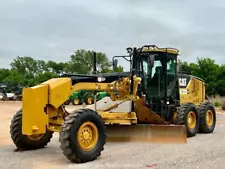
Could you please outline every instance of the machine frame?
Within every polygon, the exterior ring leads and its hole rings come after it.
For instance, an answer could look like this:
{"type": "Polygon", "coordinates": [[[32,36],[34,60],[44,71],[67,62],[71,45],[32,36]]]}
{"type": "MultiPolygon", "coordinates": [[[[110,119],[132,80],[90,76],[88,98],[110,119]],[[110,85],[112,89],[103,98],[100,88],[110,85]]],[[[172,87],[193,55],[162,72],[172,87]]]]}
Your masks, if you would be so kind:
{"type": "MultiPolygon", "coordinates": [[[[66,75],[63,77],[50,79],[36,86],[23,89],[23,94],[22,109],[17,112],[13,118],[11,123],[10,130],[12,139],[17,147],[24,150],[41,148],[47,145],[52,137],[53,132],[60,132],[59,139],[63,153],[71,162],[87,162],[96,159],[101,153],[104,147],[106,141],[142,141],[146,142],[177,143],[187,143],[187,137],[195,136],[198,131],[205,133],[209,133],[213,132],[216,122],[216,116],[214,107],[206,100],[203,93],[205,89],[199,91],[195,90],[196,85],[200,86],[204,88],[204,82],[198,79],[189,79],[195,86],[185,86],[193,91],[187,94],[183,102],[181,100],[179,80],[177,73],[177,58],[179,51],[173,48],[159,48],[154,45],[146,45],[140,48],[127,48],[129,56],[130,68],[130,72],[86,75],[66,75]],[[79,109],[72,112],[67,112],[64,104],[71,94],[81,90],[104,91],[109,93],[111,100],[117,102],[101,110],[86,108],[79,109]],[[112,112],[124,102],[129,102],[128,111],[112,112]],[[156,61],[161,61],[161,68],[162,72],[155,71],[153,76],[153,70],[156,61]],[[171,63],[172,68],[168,69],[167,63],[171,63]],[[190,97],[193,97],[197,98],[193,103],[190,97]],[[144,67],[144,60],[147,67],[144,67]],[[206,117],[211,117],[209,121],[206,117]],[[172,73],[166,70],[172,70],[172,73]]],[[[96,53],[94,56],[94,70],[96,73],[96,53]]],[[[113,67],[116,67],[117,62],[114,56],[113,61],[113,67]]]]}

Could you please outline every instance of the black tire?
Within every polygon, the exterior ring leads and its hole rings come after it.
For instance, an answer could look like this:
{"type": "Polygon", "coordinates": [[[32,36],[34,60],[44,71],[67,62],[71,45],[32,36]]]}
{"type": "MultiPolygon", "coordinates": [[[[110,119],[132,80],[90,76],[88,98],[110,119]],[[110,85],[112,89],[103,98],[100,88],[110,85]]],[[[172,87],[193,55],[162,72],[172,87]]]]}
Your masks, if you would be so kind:
{"type": "Polygon", "coordinates": [[[64,104],[67,105],[69,105],[71,101],[70,100],[69,98],[64,104]]]}
{"type": "Polygon", "coordinates": [[[22,109],[20,109],[14,116],[11,122],[10,129],[11,138],[16,146],[19,150],[30,150],[39,149],[45,147],[50,141],[53,135],[53,132],[47,130],[47,132],[38,140],[32,140],[27,136],[22,134],[22,109]]]}
{"type": "Polygon", "coordinates": [[[185,125],[187,130],[187,137],[192,137],[196,135],[198,131],[199,127],[199,122],[200,120],[199,113],[195,105],[191,103],[185,103],[181,105],[178,110],[176,118],[176,124],[181,125],[185,125]],[[196,120],[196,124],[194,128],[192,129],[189,128],[188,125],[187,121],[188,113],[191,112],[191,111],[195,113],[196,120]]]}
{"type": "Polygon", "coordinates": [[[75,111],[67,116],[62,127],[60,134],[59,140],[61,144],[60,147],[67,159],[71,161],[71,162],[80,163],[84,163],[86,162],[95,160],[97,157],[101,155],[101,151],[105,150],[104,149],[104,146],[106,142],[106,127],[104,123],[104,122],[99,114],[93,110],[89,109],[85,109],[75,110],[75,111]],[[85,151],[80,148],[79,144],[76,138],[77,138],[78,131],[81,125],[89,121],[93,122],[96,126],[98,130],[99,135],[97,143],[93,149],[88,151],[85,151]]]}
{"type": "Polygon", "coordinates": [[[92,104],[94,103],[94,97],[92,95],[88,95],[85,97],[85,101],[86,105],[91,105],[92,104]],[[88,102],[88,98],[91,97],[92,99],[92,100],[91,104],[88,102]]]}
{"type": "Polygon", "coordinates": [[[212,133],[214,131],[216,124],[216,112],[214,106],[209,102],[205,102],[201,104],[199,108],[200,118],[199,132],[202,133],[212,133]],[[207,125],[206,116],[207,111],[208,111],[211,110],[213,117],[213,122],[211,126],[209,126],[207,125]]]}

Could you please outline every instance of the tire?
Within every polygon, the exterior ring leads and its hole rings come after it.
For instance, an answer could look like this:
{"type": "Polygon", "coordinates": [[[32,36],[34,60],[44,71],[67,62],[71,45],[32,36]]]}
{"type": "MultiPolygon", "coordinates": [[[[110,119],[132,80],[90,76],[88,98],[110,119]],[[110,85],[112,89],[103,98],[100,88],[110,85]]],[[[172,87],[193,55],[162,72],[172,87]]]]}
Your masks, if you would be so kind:
{"type": "Polygon", "coordinates": [[[216,124],[216,113],[215,109],[211,103],[209,102],[205,102],[201,104],[199,108],[200,115],[200,119],[199,132],[202,133],[212,133],[214,131],[216,124]],[[207,116],[207,112],[209,112],[209,113],[212,117],[211,122],[210,120],[208,125],[207,123],[206,116],[207,116]]]}
{"type": "Polygon", "coordinates": [[[85,101],[86,105],[90,105],[94,103],[94,99],[93,96],[89,95],[88,94],[85,98],[85,101]],[[89,98],[91,98],[91,102],[89,102],[89,98]]]}
{"type": "Polygon", "coordinates": [[[199,122],[200,120],[199,113],[195,105],[191,103],[185,103],[181,105],[178,110],[176,118],[176,124],[181,125],[185,125],[187,130],[187,137],[192,137],[196,135],[198,131],[199,127],[199,122]],[[194,117],[195,115],[194,119],[195,117],[195,123],[194,127],[190,127],[190,125],[188,123],[188,116],[190,112],[194,117]]]}
{"type": "Polygon", "coordinates": [[[10,129],[11,138],[16,146],[19,150],[31,150],[43,148],[49,143],[54,133],[48,130],[47,131],[43,136],[36,140],[30,139],[27,135],[23,135],[22,132],[22,109],[20,109],[14,116],[11,122],[10,129]]]}
{"type": "Polygon", "coordinates": [[[101,155],[101,151],[105,150],[104,149],[104,146],[106,142],[106,127],[104,123],[104,122],[99,114],[93,110],[89,109],[85,109],[75,110],[75,111],[67,116],[60,132],[59,140],[61,144],[60,147],[67,159],[71,161],[72,162],[79,163],[83,163],[95,160],[99,156],[101,155]],[[82,149],[77,138],[79,135],[79,130],[82,125],[87,124],[87,122],[91,122],[95,125],[98,132],[98,135],[97,142],[94,147],[91,148],[93,149],[86,150],[82,149]]]}
{"type": "Polygon", "coordinates": [[[80,105],[81,104],[81,100],[77,97],[73,99],[72,102],[73,105],[80,105]],[[79,102],[76,102],[76,98],[77,100],[79,102]]]}
{"type": "Polygon", "coordinates": [[[63,104],[68,105],[70,104],[70,99],[69,99],[63,104]]]}
{"type": "Polygon", "coordinates": [[[3,101],[8,101],[9,100],[7,96],[8,95],[3,95],[2,100],[3,101]]]}

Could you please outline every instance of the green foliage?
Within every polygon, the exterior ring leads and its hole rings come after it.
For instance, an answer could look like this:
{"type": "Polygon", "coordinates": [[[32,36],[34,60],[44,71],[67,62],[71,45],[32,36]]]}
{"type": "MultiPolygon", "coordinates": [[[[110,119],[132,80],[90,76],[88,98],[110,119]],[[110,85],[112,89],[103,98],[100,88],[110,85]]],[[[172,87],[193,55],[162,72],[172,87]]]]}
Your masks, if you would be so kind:
{"type": "MultiPolygon", "coordinates": [[[[29,56],[18,56],[12,61],[11,65],[11,69],[0,69],[0,82],[6,82],[10,83],[14,85],[29,86],[33,86],[52,78],[57,77],[61,75],[66,73],[77,74],[91,74],[93,70],[93,51],[86,50],[82,49],[83,50],[78,50],[70,56],[70,61],[66,62],[57,62],[50,60],[49,61],[37,60],[29,56]]],[[[112,64],[104,53],[98,52],[97,55],[97,67],[98,73],[107,73],[116,71],[117,72],[123,72],[123,67],[118,67],[117,70],[112,70],[112,64]]]]}
{"type": "Polygon", "coordinates": [[[218,94],[219,95],[224,95],[225,93],[225,85],[224,87],[225,81],[225,67],[224,65],[220,66],[219,65],[215,63],[215,61],[209,58],[198,58],[197,61],[197,63],[192,63],[182,62],[181,65],[181,70],[185,72],[187,72],[193,75],[201,78],[205,80],[206,84],[206,91],[207,95],[214,96],[218,94]]]}
{"type": "MultiPolygon", "coordinates": [[[[75,73],[86,74],[91,74],[93,71],[93,53],[94,51],[87,50],[81,49],[83,50],[77,50],[74,54],[70,55],[71,60],[69,63],[69,68],[68,70],[75,73]]],[[[97,59],[97,73],[102,73],[113,72],[112,68],[112,64],[104,53],[98,52],[96,53],[97,59]]],[[[123,69],[122,67],[115,71],[123,71],[123,69]]]]}
{"type": "MultiPolygon", "coordinates": [[[[58,77],[60,75],[65,73],[76,74],[91,74],[93,71],[93,51],[81,49],[76,51],[70,56],[70,60],[67,62],[58,62],[50,60],[49,61],[37,60],[29,56],[18,56],[12,61],[11,65],[11,69],[0,69],[0,82],[7,82],[15,85],[28,86],[32,86],[38,84],[47,80],[54,77],[58,77]]],[[[215,61],[209,58],[198,58],[196,63],[181,62],[180,69],[191,74],[199,77],[205,80],[206,84],[206,94],[210,96],[214,96],[218,95],[223,96],[225,95],[225,65],[219,65],[215,63],[215,61]]],[[[105,54],[101,52],[97,52],[97,73],[123,72],[123,66],[118,66],[116,70],[112,70],[112,63],[105,54]]]]}
{"type": "Polygon", "coordinates": [[[216,107],[220,107],[222,104],[220,102],[216,101],[215,103],[214,101],[214,106],[216,107]]]}

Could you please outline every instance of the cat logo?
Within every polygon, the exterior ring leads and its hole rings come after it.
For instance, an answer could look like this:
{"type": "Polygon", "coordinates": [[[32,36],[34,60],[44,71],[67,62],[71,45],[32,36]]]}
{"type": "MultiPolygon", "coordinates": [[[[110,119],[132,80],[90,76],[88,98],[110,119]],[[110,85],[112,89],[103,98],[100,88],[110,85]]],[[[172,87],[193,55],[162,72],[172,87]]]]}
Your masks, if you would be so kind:
{"type": "Polygon", "coordinates": [[[187,79],[185,78],[179,78],[179,85],[182,87],[186,87],[187,85],[187,79]]]}

